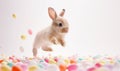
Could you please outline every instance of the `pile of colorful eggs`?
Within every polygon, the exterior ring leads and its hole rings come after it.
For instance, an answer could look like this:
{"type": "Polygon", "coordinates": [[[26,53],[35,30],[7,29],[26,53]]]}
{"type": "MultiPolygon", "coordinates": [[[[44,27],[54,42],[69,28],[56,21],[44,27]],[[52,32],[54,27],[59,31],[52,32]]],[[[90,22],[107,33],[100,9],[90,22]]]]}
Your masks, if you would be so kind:
{"type": "Polygon", "coordinates": [[[26,57],[20,58],[18,58],[14,56],[9,56],[11,57],[2,58],[1,56],[0,61],[0,71],[120,71],[120,61],[119,57],[104,57],[100,56],[98,57],[99,56],[95,57],[97,56],[91,57],[81,57],[83,58],[77,57],[65,57],[67,58],[59,56],[54,57],[54,56],[45,57],[37,58],[38,59],[26,57]]]}

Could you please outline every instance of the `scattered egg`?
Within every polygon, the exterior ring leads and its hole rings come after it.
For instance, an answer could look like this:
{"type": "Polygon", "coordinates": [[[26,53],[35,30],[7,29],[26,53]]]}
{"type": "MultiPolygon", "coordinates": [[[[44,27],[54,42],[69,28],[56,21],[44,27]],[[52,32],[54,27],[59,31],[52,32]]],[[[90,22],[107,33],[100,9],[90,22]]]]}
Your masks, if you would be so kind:
{"type": "Polygon", "coordinates": [[[2,65],[0,68],[1,70],[0,71],[11,71],[11,68],[10,67],[6,65],[2,65]]]}
{"type": "Polygon", "coordinates": [[[58,66],[54,64],[49,64],[51,65],[47,65],[49,66],[45,69],[48,71],[59,71],[59,67],[58,66]]]}
{"type": "Polygon", "coordinates": [[[8,62],[7,64],[10,68],[11,66],[12,68],[13,64],[12,62],[8,62]]]}
{"type": "Polygon", "coordinates": [[[21,35],[21,39],[24,40],[26,39],[26,36],[25,35],[21,35]]]}
{"type": "Polygon", "coordinates": [[[31,35],[32,35],[32,30],[30,29],[28,29],[28,34],[31,35]]]}
{"type": "Polygon", "coordinates": [[[12,14],[12,16],[15,20],[16,18],[16,14],[12,14]]]}
{"type": "Polygon", "coordinates": [[[66,71],[67,68],[65,64],[60,64],[59,67],[60,71],[66,71]]]}
{"type": "Polygon", "coordinates": [[[72,64],[67,67],[68,71],[78,71],[78,66],[76,64],[72,64]]]}
{"type": "Polygon", "coordinates": [[[21,71],[23,70],[19,67],[21,66],[12,66],[12,71],[21,71]]]}
{"type": "Polygon", "coordinates": [[[38,68],[38,66],[34,65],[32,67],[31,65],[28,69],[28,71],[36,71],[38,68]]]}

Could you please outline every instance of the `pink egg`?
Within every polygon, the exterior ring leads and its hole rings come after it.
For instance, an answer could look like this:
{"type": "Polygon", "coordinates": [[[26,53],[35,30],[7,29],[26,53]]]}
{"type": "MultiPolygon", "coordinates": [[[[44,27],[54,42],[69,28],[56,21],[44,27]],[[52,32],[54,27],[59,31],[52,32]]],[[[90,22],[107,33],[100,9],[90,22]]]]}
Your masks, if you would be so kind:
{"type": "Polygon", "coordinates": [[[70,65],[67,67],[68,71],[77,71],[78,67],[76,64],[71,64],[73,65],[70,65]]]}
{"type": "Polygon", "coordinates": [[[87,71],[95,71],[97,69],[94,67],[90,67],[92,68],[88,68],[87,71]]]}
{"type": "Polygon", "coordinates": [[[32,35],[32,30],[30,28],[28,31],[29,35],[32,35]]]}
{"type": "Polygon", "coordinates": [[[20,67],[22,70],[23,71],[27,71],[28,66],[26,66],[28,65],[24,63],[24,64],[20,62],[19,61],[16,65],[20,67]]]}
{"type": "Polygon", "coordinates": [[[96,63],[95,66],[95,67],[99,67],[98,68],[102,66],[100,63],[96,63]]]}
{"type": "Polygon", "coordinates": [[[47,58],[43,59],[45,60],[45,62],[49,63],[49,59],[47,58]]]}
{"type": "Polygon", "coordinates": [[[57,62],[58,62],[58,58],[56,57],[53,59],[57,62]]]}
{"type": "Polygon", "coordinates": [[[23,71],[27,71],[28,67],[27,64],[22,64],[21,67],[23,71]]]}

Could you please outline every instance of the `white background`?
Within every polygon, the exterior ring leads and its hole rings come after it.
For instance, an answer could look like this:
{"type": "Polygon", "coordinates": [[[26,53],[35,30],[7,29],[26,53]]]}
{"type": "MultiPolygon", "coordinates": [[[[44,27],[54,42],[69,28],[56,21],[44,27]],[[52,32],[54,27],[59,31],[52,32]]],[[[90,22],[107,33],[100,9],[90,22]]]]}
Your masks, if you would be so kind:
{"type": "MultiPolygon", "coordinates": [[[[55,51],[51,52],[50,54],[55,55],[70,56],[78,53],[82,56],[84,55],[88,56],[89,55],[98,55],[96,54],[105,55],[119,55],[120,53],[120,0],[0,0],[0,54],[10,55],[25,56],[32,56],[32,47],[34,38],[37,32],[50,25],[51,24],[51,20],[48,15],[48,7],[52,7],[59,13],[63,8],[66,9],[65,17],[68,21],[70,25],[70,29],[68,34],[66,36],[66,47],[64,48],[58,45],[59,46],[54,46],[53,49],[55,51]],[[26,40],[23,40],[19,37],[23,34],[26,35],[26,40]],[[31,29],[33,33],[32,35],[29,35],[27,31],[29,30],[27,29],[31,29]],[[20,46],[24,48],[24,52],[23,53],[19,51],[20,46]],[[16,18],[12,18],[12,14],[16,14],[16,18]]],[[[39,50],[39,56],[49,54],[49,53],[45,52],[40,49],[39,50]]]]}

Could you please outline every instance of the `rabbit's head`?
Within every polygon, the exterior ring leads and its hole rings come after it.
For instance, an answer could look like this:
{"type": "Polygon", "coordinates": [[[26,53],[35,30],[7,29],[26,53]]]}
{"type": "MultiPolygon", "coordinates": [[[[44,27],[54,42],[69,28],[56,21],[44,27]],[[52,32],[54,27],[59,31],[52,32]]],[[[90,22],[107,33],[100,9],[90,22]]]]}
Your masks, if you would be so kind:
{"type": "Polygon", "coordinates": [[[49,7],[48,10],[49,17],[52,19],[52,28],[55,32],[60,33],[67,33],[69,28],[69,25],[66,19],[64,18],[63,17],[65,12],[65,8],[64,10],[63,8],[61,12],[58,16],[55,10],[53,8],[49,7]]]}

